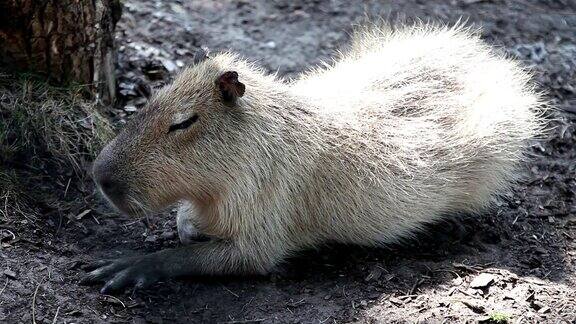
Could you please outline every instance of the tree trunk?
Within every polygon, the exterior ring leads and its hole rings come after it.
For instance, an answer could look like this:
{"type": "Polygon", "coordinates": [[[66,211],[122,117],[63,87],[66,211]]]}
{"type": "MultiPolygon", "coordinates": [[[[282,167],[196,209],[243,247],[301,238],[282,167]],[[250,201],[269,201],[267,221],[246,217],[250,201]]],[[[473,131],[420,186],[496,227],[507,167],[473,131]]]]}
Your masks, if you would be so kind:
{"type": "Polygon", "coordinates": [[[87,85],[96,99],[106,104],[113,103],[115,95],[114,63],[115,59],[114,42],[114,27],[121,13],[119,0],[0,0],[0,64],[9,68],[45,74],[53,81],[63,84],[74,82],[87,85]]]}

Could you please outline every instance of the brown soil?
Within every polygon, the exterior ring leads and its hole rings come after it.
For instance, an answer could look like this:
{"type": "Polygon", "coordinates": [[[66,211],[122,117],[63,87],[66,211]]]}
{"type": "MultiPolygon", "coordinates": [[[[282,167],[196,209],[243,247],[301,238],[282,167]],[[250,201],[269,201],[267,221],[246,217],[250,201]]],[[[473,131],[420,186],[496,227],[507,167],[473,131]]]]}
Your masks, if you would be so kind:
{"type": "Polygon", "coordinates": [[[34,222],[21,218],[6,218],[0,224],[0,322],[13,323],[122,323],[126,322],[145,323],[227,323],[444,322],[497,322],[498,318],[508,318],[510,322],[553,323],[576,321],[576,5],[573,0],[487,0],[331,1],[192,1],[127,0],[117,34],[120,51],[118,68],[122,101],[119,107],[110,111],[111,117],[120,123],[144,103],[142,96],[147,84],[154,86],[165,82],[183,65],[190,61],[194,50],[204,45],[213,50],[231,49],[259,62],[272,71],[290,77],[325,58],[347,41],[352,24],[361,21],[365,16],[408,19],[413,17],[453,23],[462,17],[481,28],[484,39],[522,60],[536,71],[536,80],[559,109],[552,136],[533,146],[534,158],[528,169],[529,178],[491,212],[476,218],[458,218],[432,227],[415,241],[385,249],[333,246],[307,252],[291,260],[279,272],[263,277],[240,277],[194,278],[160,283],[147,290],[110,296],[100,295],[97,288],[77,285],[84,263],[103,257],[108,258],[152,251],[177,245],[174,216],[168,215],[151,216],[147,227],[141,220],[128,219],[111,212],[88,196],[86,206],[72,215],[61,215],[45,205],[45,215],[34,222]]]}

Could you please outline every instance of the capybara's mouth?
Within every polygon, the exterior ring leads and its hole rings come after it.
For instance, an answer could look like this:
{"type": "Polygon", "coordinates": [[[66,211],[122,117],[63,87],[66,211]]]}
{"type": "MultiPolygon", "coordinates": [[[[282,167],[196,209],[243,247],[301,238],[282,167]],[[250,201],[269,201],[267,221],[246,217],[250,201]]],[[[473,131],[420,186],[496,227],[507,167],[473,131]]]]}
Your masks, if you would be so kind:
{"type": "Polygon", "coordinates": [[[98,186],[99,190],[101,194],[112,208],[123,214],[127,216],[140,216],[148,213],[149,210],[148,207],[134,198],[130,194],[122,195],[111,195],[106,191],[99,185],[98,186]]]}

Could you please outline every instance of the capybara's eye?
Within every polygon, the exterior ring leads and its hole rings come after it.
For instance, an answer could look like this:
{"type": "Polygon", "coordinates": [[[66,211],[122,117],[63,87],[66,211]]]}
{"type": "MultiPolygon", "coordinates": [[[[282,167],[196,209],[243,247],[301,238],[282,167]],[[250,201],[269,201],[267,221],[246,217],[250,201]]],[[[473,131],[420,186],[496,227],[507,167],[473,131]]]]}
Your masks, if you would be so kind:
{"type": "Polygon", "coordinates": [[[168,133],[172,132],[176,130],[182,129],[186,129],[187,128],[197,121],[199,117],[197,116],[199,115],[195,114],[194,115],[187,119],[179,123],[171,125],[169,128],[168,133]]]}

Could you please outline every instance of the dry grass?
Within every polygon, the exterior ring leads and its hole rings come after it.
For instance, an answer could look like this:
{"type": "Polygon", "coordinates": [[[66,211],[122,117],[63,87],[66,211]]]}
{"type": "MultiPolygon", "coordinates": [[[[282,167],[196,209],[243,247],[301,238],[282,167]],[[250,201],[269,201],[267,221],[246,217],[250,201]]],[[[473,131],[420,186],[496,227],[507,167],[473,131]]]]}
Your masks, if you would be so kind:
{"type": "Polygon", "coordinates": [[[84,99],[82,87],[56,88],[37,78],[29,75],[14,76],[0,73],[0,210],[0,221],[12,214],[25,214],[26,201],[39,201],[38,192],[62,182],[82,180],[86,176],[87,163],[93,159],[103,145],[114,133],[105,118],[98,113],[94,105],[84,99]]]}
{"type": "MultiPolygon", "coordinates": [[[[93,157],[101,147],[103,143],[111,137],[112,131],[105,119],[98,113],[93,105],[82,100],[82,88],[59,88],[51,87],[46,83],[29,76],[15,78],[5,74],[0,74],[0,115],[3,119],[0,123],[0,163],[15,163],[12,160],[25,156],[35,158],[49,157],[60,163],[72,167],[76,173],[81,174],[83,159],[93,157]]],[[[37,162],[33,161],[19,161],[24,163],[37,162]]]]}
{"type": "Polygon", "coordinates": [[[17,197],[15,197],[20,190],[18,190],[16,184],[17,184],[16,179],[17,180],[13,172],[9,172],[6,170],[0,169],[0,221],[6,221],[11,213],[17,212],[22,210],[20,205],[24,200],[17,197]]]}

